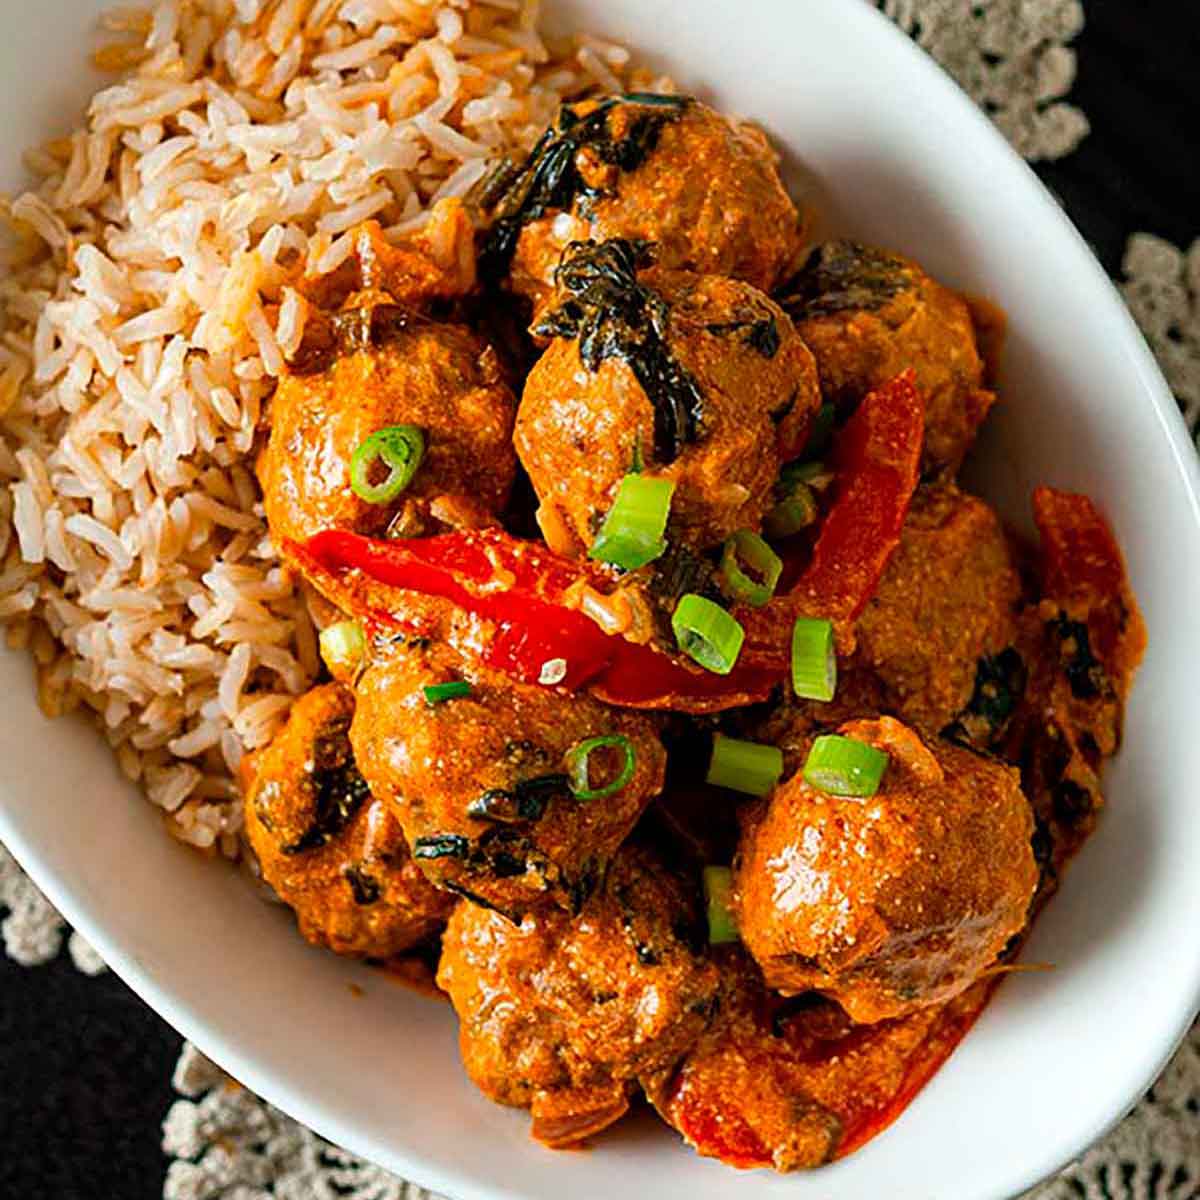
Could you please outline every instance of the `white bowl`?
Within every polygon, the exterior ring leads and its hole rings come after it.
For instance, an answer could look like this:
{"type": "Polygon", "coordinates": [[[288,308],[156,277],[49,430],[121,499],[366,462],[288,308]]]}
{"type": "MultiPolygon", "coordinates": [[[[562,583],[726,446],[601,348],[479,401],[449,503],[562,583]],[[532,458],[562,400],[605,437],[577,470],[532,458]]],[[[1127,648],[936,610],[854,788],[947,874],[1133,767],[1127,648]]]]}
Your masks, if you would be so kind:
{"type": "MultiPolygon", "coordinates": [[[[1026,957],[1056,963],[1055,971],[1010,978],[962,1047],[896,1125],[848,1160],[807,1176],[741,1175],[693,1155],[648,1119],[601,1138],[590,1153],[552,1154],[528,1140],[525,1115],[491,1105],[467,1083],[458,1062],[452,1013],[361,968],[305,946],[282,910],[261,904],[237,878],[170,841],[93,732],[75,723],[46,723],[35,708],[28,662],[16,655],[0,657],[0,687],[9,698],[0,735],[0,836],[67,917],[152,1007],[247,1085],[337,1143],[460,1200],[654,1195],[659,1200],[709,1200],[718,1196],[990,1200],[1013,1195],[1076,1155],[1120,1116],[1152,1080],[1189,1024],[1200,994],[1200,829],[1191,788],[1200,777],[1200,741],[1192,727],[1200,648],[1200,514],[1196,458],[1168,391],[1112,287],[1051,198],[962,93],[868,5],[840,0],[756,0],[736,6],[687,0],[561,0],[553,18],[614,36],[655,55],[687,87],[761,122],[818,176],[831,226],[912,254],[949,282],[994,297],[1011,315],[1003,402],[987,431],[981,479],[989,496],[1016,518],[1036,481],[1084,490],[1099,500],[1115,524],[1149,628],[1149,651],[1131,699],[1124,751],[1108,775],[1110,809],[1035,931],[1026,957]]],[[[94,83],[78,70],[89,21],[105,0],[46,0],[9,7],[0,65],[7,128],[6,183],[17,183],[19,149],[70,124],[94,83]]]]}

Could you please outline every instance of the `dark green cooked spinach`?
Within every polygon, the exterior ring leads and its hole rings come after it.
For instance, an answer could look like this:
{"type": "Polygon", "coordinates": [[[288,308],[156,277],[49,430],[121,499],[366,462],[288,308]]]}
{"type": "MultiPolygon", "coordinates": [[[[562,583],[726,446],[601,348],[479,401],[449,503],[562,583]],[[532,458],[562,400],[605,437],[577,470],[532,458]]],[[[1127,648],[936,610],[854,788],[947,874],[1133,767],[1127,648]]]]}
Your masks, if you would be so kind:
{"type": "Polygon", "coordinates": [[[997,743],[1023,694],[1027,683],[1027,671],[1020,654],[1011,646],[995,655],[981,657],[977,663],[973,692],[966,708],[943,732],[942,736],[973,748],[987,748],[997,743]]]}
{"type": "Polygon", "coordinates": [[[855,310],[876,311],[905,291],[913,288],[916,282],[913,267],[895,255],[851,241],[831,241],[817,247],[797,273],[781,290],[776,299],[795,321],[855,310]]]}
{"type": "Polygon", "coordinates": [[[1085,624],[1071,620],[1065,616],[1060,616],[1050,623],[1051,632],[1057,638],[1060,665],[1066,677],[1073,696],[1079,699],[1093,699],[1097,697],[1111,695],[1112,687],[1104,667],[1095,657],[1091,649],[1088,629],[1085,624]]]}
{"type": "Polygon", "coordinates": [[[493,223],[480,254],[479,272],[484,282],[495,283],[507,272],[523,227],[549,211],[570,209],[577,200],[594,201],[599,195],[582,180],[575,155],[585,146],[601,160],[629,173],[643,164],[656,147],[663,126],[676,120],[692,101],[687,97],[634,92],[624,97],[608,97],[584,114],[578,110],[590,102],[563,105],[554,124],[547,128],[520,169],[508,177],[493,209],[493,223]],[[610,119],[620,107],[637,109],[624,136],[614,137],[610,119]]]}
{"type": "Polygon", "coordinates": [[[667,345],[668,305],[663,297],[637,279],[638,268],[647,262],[647,246],[622,239],[612,239],[602,243],[587,242],[573,243],[565,249],[556,277],[562,301],[534,327],[537,335],[550,338],[578,338],[579,354],[584,366],[594,374],[606,359],[615,358],[628,363],[654,409],[654,450],[657,461],[666,464],[675,460],[685,445],[699,440],[704,434],[704,397],[693,375],[675,359],[667,345]]]}
{"type": "Polygon", "coordinates": [[[349,745],[348,736],[349,718],[330,723],[315,740],[313,748],[313,768],[305,783],[312,797],[312,818],[306,831],[295,841],[280,847],[283,855],[292,856],[321,847],[343,831],[363,804],[370,796],[370,790],[354,761],[349,745]]]}

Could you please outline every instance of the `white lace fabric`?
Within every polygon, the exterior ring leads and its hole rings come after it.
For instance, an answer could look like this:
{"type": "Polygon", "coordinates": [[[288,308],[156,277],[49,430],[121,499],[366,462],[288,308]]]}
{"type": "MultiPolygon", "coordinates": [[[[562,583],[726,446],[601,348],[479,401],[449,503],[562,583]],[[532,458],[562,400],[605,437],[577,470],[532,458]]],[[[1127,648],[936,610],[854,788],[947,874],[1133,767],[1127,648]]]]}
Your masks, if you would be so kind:
{"type": "MultiPolygon", "coordinates": [[[[172,1079],[178,1096],[163,1122],[163,1150],[173,1159],[164,1182],[164,1200],[436,1200],[430,1194],[336,1148],[241,1087],[186,1043],[172,1079]]],[[[1054,159],[1070,153],[1089,132],[1087,117],[1066,99],[1074,81],[1077,59],[1069,44],[1083,28],[1085,11],[1079,0],[878,0],[879,6],[937,60],[992,117],[1017,150],[1032,161],[1054,159]]],[[[1029,1192],[1023,1200],[1196,1200],[1200,1195],[1200,1028],[1195,1027],[1151,1091],[1117,1129],[1056,1178],[1029,1192]]],[[[1187,251],[1147,232],[1130,237],[1122,267],[1121,290],[1194,431],[1200,426],[1200,238],[1187,251]]],[[[0,933],[6,954],[26,967],[55,959],[65,943],[78,969],[93,975],[105,968],[93,949],[73,933],[0,845],[0,933]]]]}
{"type": "Polygon", "coordinates": [[[93,948],[79,934],[69,930],[57,911],[26,876],[4,846],[0,843],[0,912],[6,912],[0,923],[0,941],[7,956],[23,966],[31,967],[41,965],[58,957],[66,940],[69,954],[77,969],[88,975],[97,975],[106,969],[102,960],[93,948]]]}
{"type": "Polygon", "coordinates": [[[181,1098],[172,1105],[163,1124],[163,1150],[174,1159],[164,1182],[163,1200],[437,1200],[431,1194],[333,1146],[236,1084],[190,1044],[185,1044],[172,1081],[181,1098]]]}
{"type": "Polygon", "coordinates": [[[1073,150],[1090,130],[1085,114],[1063,99],[1073,86],[1077,58],[1068,45],[1084,28],[1084,12],[1079,0],[883,0],[879,7],[936,59],[980,106],[986,110],[1017,151],[1031,161],[1059,158],[1073,150]]]}
{"type": "Polygon", "coordinates": [[[1177,397],[1192,432],[1200,433],[1200,265],[1200,237],[1185,252],[1162,238],[1146,233],[1138,233],[1129,238],[1122,266],[1124,280],[1121,289],[1126,302],[1155,355],[1166,379],[1177,397]]]}

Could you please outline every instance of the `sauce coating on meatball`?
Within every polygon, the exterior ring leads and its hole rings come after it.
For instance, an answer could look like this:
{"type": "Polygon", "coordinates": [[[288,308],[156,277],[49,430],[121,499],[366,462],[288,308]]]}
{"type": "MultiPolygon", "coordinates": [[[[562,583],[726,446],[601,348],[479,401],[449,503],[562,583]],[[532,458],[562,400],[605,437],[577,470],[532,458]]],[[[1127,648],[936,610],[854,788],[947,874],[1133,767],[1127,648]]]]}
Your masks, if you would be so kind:
{"type": "MultiPolygon", "coordinates": [[[[390,803],[429,878],[479,903],[486,903],[515,918],[539,904],[577,908],[601,880],[606,865],[663,782],[666,755],[652,720],[581,696],[566,705],[553,688],[521,684],[437,645],[417,643],[387,646],[359,679],[351,738],[359,764],[374,793],[390,803]],[[600,799],[581,799],[570,790],[571,752],[596,737],[625,739],[634,764],[626,783],[600,799]],[[431,705],[425,689],[454,681],[469,683],[469,694],[431,705]]],[[[624,759],[619,748],[599,749],[587,764],[598,791],[619,779],[624,759]]]]}
{"type": "Polygon", "coordinates": [[[866,799],[830,796],[794,776],[747,814],[735,868],[740,933],[761,966],[768,985],[788,995],[816,989],[836,1000],[854,1020],[868,1024],[949,999],[978,979],[1025,924],[1038,873],[1031,846],[1033,818],[1015,769],[943,740],[927,740],[891,717],[844,723],[839,732],[885,751],[891,758],[878,793],[866,799]]]}
{"type": "Polygon", "coordinates": [[[740,528],[757,529],[770,503],[780,464],[800,452],[820,399],[813,359],[779,307],[750,285],[725,278],[655,270],[638,275],[638,249],[624,241],[574,246],[560,273],[559,306],[538,326],[554,338],[526,380],[514,441],[540,501],[539,521],[549,544],[567,553],[590,546],[623,478],[632,471],[671,480],[674,484],[668,538],[700,550],[718,544],[740,528]]]}
{"type": "Polygon", "coordinates": [[[444,937],[437,982],[449,993],[460,1020],[460,1045],[467,1074],[492,1100],[532,1110],[534,1136],[553,1146],[567,1145],[597,1131],[623,1115],[638,1081],[656,1081],[670,1072],[704,1029],[715,1008],[719,973],[694,948],[698,915],[694,892],[645,849],[630,845],[617,854],[602,885],[575,917],[554,909],[526,915],[519,927],[498,914],[465,903],[456,913],[444,937]]]}
{"type": "Polygon", "coordinates": [[[778,174],[778,157],[761,131],[687,97],[657,95],[592,98],[566,105],[495,205],[492,228],[481,266],[484,276],[508,275],[512,290],[531,299],[537,312],[553,290],[554,274],[569,242],[620,238],[653,243],[662,266],[741,279],[767,292],[784,279],[797,260],[803,243],[802,221],[778,174]]]}
{"type": "Polygon", "coordinates": [[[429,321],[377,296],[337,315],[336,324],[345,332],[342,344],[321,370],[309,374],[290,370],[281,377],[270,410],[270,436],[258,467],[268,522],[277,544],[304,540],[322,530],[334,528],[380,536],[390,527],[410,533],[429,532],[430,522],[471,526],[490,523],[506,502],[516,469],[511,437],[515,403],[493,349],[466,326],[429,321]],[[400,425],[416,426],[423,433],[424,455],[409,486],[389,503],[371,503],[351,488],[351,464],[356,450],[377,431],[400,425]]]}

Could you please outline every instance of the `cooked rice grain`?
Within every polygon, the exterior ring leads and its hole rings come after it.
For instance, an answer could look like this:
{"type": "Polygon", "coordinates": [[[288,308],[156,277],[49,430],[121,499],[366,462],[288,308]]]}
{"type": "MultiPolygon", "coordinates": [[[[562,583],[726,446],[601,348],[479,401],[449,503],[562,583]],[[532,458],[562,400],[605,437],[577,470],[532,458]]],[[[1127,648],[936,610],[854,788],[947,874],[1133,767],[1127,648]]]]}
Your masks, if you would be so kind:
{"type": "Polygon", "coordinates": [[[84,705],[94,713],[128,778],[139,781],[176,836],[198,847],[235,855],[241,816],[232,777],[245,750],[266,744],[318,670],[316,634],[302,593],[282,571],[271,548],[252,471],[252,456],[275,378],[302,335],[308,307],[293,285],[305,270],[332,271],[351,251],[350,227],[372,216],[393,236],[420,227],[434,198],[469,192],[493,155],[527,150],[562,101],[599,85],[655,86],[658,81],[627,70],[624,50],[591,40],[548,48],[537,33],[535,0],[173,0],[151,9],[121,6],[104,23],[119,39],[95,57],[101,66],[132,71],[94,97],[83,126],[30,152],[26,161],[41,183],[14,199],[0,197],[5,273],[0,280],[0,610],[10,646],[29,646],[38,657],[38,701],[53,716],[84,705]]]}

